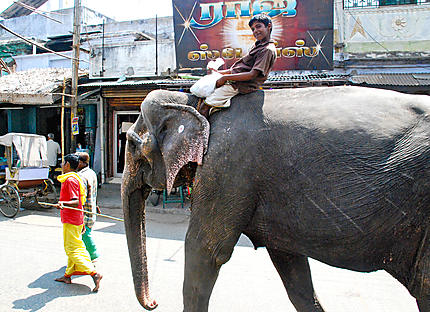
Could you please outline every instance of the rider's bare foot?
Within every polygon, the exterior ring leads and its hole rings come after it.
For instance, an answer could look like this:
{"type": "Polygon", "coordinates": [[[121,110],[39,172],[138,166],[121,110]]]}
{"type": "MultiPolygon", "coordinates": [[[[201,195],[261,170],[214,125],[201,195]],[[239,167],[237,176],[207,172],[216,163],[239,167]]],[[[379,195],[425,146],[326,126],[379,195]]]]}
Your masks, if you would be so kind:
{"type": "Polygon", "coordinates": [[[209,118],[209,114],[210,110],[212,107],[208,105],[203,102],[200,108],[199,113],[201,114],[207,119],[209,118]]]}
{"type": "Polygon", "coordinates": [[[62,276],[63,277],[56,278],[55,281],[60,282],[66,283],[67,284],[71,284],[72,282],[70,277],[62,276]]]}
{"type": "Polygon", "coordinates": [[[100,273],[96,273],[96,274],[92,276],[93,280],[95,284],[95,289],[94,287],[93,292],[97,292],[99,289],[100,282],[103,277],[100,273]]]}

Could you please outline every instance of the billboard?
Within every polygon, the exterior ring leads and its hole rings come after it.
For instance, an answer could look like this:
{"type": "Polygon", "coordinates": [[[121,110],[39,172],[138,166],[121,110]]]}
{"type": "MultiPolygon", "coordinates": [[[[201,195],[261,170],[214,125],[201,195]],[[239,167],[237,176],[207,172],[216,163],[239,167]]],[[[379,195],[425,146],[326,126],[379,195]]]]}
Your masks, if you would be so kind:
{"type": "Polygon", "coordinates": [[[277,52],[277,58],[273,70],[313,70],[332,69],[333,63],[333,0],[239,0],[172,0],[173,5],[176,54],[178,69],[184,71],[188,69],[206,68],[208,61],[221,57],[226,61],[226,69],[238,59],[246,54],[255,41],[248,24],[253,15],[264,13],[270,16],[273,24],[272,37],[276,42],[277,52]]]}

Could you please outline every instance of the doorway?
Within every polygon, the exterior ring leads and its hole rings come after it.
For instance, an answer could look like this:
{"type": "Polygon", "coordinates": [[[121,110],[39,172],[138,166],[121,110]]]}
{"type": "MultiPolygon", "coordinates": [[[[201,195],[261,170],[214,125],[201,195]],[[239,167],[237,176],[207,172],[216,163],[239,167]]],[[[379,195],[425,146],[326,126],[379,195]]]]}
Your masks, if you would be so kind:
{"type": "Polygon", "coordinates": [[[140,111],[114,111],[114,155],[113,159],[114,169],[114,177],[121,177],[124,169],[125,159],[126,131],[132,126],[137,119],[140,111]]]}

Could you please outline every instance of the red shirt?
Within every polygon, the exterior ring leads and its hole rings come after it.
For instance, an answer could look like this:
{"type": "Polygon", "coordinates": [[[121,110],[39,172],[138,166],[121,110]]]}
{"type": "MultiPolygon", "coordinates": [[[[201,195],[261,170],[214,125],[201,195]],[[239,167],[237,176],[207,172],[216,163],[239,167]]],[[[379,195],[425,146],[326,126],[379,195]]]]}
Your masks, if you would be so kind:
{"type": "MultiPolygon", "coordinates": [[[[62,183],[60,193],[60,201],[68,201],[72,200],[79,199],[79,206],[75,208],[82,209],[82,205],[81,201],[79,181],[75,177],[70,177],[62,183]]],[[[74,225],[79,225],[83,224],[83,212],[78,211],[65,208],[61,210],[61,219],[62,223],[66,223],[74,225]]]]}

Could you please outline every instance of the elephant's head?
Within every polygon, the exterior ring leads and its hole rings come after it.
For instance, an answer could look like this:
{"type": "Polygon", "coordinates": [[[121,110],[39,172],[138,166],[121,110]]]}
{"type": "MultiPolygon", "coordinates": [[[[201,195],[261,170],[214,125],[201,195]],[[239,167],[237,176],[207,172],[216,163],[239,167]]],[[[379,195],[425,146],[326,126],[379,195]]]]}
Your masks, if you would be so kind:
{"type": "Polygon", "coordinates": [[[142,306],[150,311],[158,305],[149,297],[146,249],[145,212],[145,201],[151,189],[166,189],[170,192],[181,169],[190,162],[202,163],[203,155],[207,147],[209,132],[209,122],[191,106],[196,98],[184,93],[158,90],[152,92],[146,97],[141,106],[141,111],[137,120],[127,133],[126,158],[121,191],[127,239],[134,283],[137,298],[142,306]]]}

